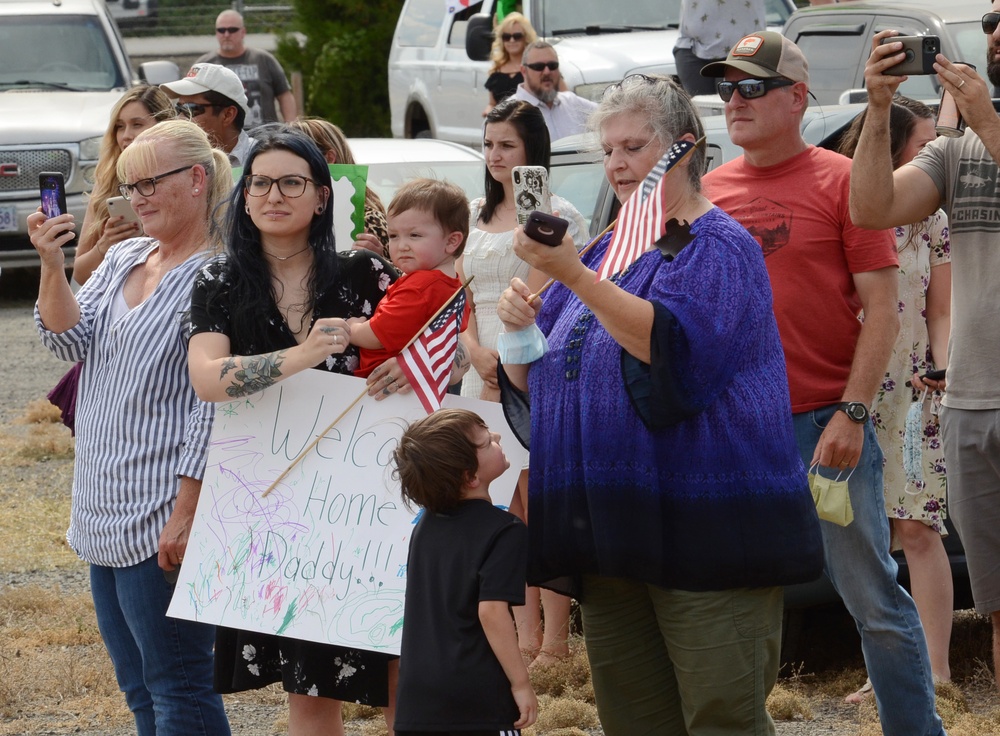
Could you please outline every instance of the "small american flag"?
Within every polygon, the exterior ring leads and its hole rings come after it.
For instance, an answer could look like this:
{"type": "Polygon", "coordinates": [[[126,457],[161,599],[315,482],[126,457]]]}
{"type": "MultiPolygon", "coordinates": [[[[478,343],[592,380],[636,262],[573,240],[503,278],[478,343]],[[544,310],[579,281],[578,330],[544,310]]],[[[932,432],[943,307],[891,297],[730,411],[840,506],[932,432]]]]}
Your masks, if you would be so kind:
{"type": "Polygon", "coordinates": [[[667,218],[664,208],[664,183],[671,168],[697,147],[701,142],[678,141],[672,145],[647,176],[640,187],[632,194],[622,207],[609,245],[597,275],[597,281],[609,278],[625,269],[633,263],[655,242],[664,234],[667,218]]]}
{"type": "Polygon", "coordinates": [[[415,340],[399,354],[398,359],[401,368],[407,376],[411,386],[427,412],[431,413],[440,408],[443,398],[447,391],[452,365],[458,346],[458,337],[462,327],[466,303],[465,289],[461,288],[415,340]]]}

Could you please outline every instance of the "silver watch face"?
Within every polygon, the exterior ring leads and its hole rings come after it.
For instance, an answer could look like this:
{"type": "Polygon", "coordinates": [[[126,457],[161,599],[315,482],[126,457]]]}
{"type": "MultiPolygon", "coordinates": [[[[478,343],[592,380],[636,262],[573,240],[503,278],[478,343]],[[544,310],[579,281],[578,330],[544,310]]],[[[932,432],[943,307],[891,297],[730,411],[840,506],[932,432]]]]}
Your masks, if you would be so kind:
{"type": "Polygon", "coordinates": [[[863,404],[856,402],[850,402],[845,408],[850,418],[857,422],[863,421],[867,415],[867,411],[863,404]]]}

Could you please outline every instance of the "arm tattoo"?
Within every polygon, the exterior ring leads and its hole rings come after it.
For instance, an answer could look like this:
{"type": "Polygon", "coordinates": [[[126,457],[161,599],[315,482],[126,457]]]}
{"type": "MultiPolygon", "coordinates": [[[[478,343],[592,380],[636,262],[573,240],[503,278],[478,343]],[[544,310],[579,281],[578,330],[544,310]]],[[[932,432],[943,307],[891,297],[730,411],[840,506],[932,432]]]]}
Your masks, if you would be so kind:
{"type": "Polygon", "coordinates": [[[282,350],[262,355],[243,357],[241,361],[243,367],[235,372],[233,382],[226,390],[227,395],[235,398],[249,395],[260,391],[274,384],[276,378],[282,375],[280,367],[285,357],[286,351],[282,350]]]}
{"type": "Polygon", "coordinates": [[[235,369],[237,365],[235,359],[231,356],[225,360],[222,366],[220,376],[220,380],[226,376],[229,372],[235,369]]]}

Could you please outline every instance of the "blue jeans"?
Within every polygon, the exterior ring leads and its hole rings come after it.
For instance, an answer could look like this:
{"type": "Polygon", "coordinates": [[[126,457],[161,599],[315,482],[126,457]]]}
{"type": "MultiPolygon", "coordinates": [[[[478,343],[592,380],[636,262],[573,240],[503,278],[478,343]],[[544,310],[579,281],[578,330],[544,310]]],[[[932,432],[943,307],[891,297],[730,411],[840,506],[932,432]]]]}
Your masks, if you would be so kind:
{"type": "Polygon", "coordinates": [[[230,729],[221,698],[213,689],[213,662],[214,626],[166,617],[166,611],[175,586],[166,582],[155,555],[137,565],[119,568],[90,565],[91,585],[99,629],[114,666],[117,680],[135,719],[138,736],[189,736],[195,734],[210,736],[229,736],[230,729]]]}
{"type": "MultiPolygon", "coordinates": [[[[935,709],[935,695],[924,633],[913,600],[896,581],[898,566],[889,554],[889,526],[885,511],[882,470],[883,455],[878,445],[873,425],[869,420],[864,429],[864,444],[858,465],[849,481],[849,491],[855,520],[845,528],[821,519],[826,572],[857,624],[868,673],[872,682],[884,736],[938,736],[945,733],[935,709]]],[[[837,409],[833,406],[792,415],[796,439],[804,463],[808,468],[821,433],[837,409]]],[[[838,469],[827,469],[833,478],[838,469]]]]}

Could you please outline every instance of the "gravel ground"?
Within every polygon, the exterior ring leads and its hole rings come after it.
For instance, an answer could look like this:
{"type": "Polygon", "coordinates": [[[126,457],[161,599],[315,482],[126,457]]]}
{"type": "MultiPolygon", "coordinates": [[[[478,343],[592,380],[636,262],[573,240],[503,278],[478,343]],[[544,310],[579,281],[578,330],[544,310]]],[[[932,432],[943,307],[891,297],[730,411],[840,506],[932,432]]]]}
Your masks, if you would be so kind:
{"type": "MultiPolygon", "coordinates": [[[[7,301],[0,301],[0,345],[10,359],[0,391],[0,424],[7,424],[22,413],[24,406],[30,401],[43,398],[69,366],[56,359],[41,347],[34,329],[31,306],[27,301],[10,302],[10,290],[0,288],[0,300],[7,294],[7,301]]],[[[841,703],[841,698],[821,694],[807,684],[804,691],[813,714],[813,720],[777,722],[777,733],[781,736],[856,736],[859,732],[859,708],[841,703]]],[[[234,733],[249,736],[265,736],[276,733],[275,722],[283,723],[286,711],[281,698],[270,697],[273,703],[253,701],[268,700],[267,696],[227,696],[226,701],[234,733]]],[[[85,565],[67,569],[0,573],[0,587],[36,585],[46,588],[59,587],[66,593],[83,593],[89,590],[85,565]]],[[[127,736],[133,729],[101,727],[99,723],[78,725],[68,730],[57,728],[46,730],[43,714],[31,726],[31,733],[74,733],[83,736],[127,736]]],[[[359,723],[348,724],[347,736],[361,736],[373,733],[371,726],[364,727],[359,723]]],[[[835,634],[823,642],[824,633],[819,633],[820,645],[841,647],[846,645],[835,634]]],[[[66,493],[68,481],[65,467],[60,482],[51,484],[54,492],[66,493]]],[[[6,478],[5,483],[16,483],[16,479],[6,478]]],[[[595,730],[588,732],[593,736],[603,732],[595,730]]]]}

